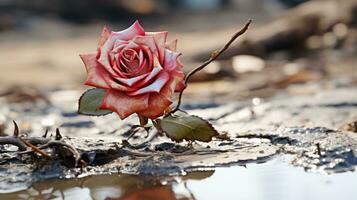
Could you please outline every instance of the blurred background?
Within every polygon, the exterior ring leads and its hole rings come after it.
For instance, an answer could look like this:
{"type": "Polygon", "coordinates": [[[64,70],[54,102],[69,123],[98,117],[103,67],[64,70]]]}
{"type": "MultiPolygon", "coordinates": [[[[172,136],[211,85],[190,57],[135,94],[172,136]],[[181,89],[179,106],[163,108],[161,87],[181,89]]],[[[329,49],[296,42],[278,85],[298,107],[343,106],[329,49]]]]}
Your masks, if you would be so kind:
{"type": "Polygon", "coordinates": [[[138,19],[147,31],[169,30],[169,40],[178,39],[178,50],[183,53],[182,59],[187,72],[208,58],[213,51],[219,48],[237,31],[245,24],[248,19],[253,19],[253,23],[247,33],[241,38],[222,56],[220,61],[215,62],[202,72],[195,76],[189,91],[194,91],[199,97],[200,93],[214,93],[213,98],[219,93],[225,94],[229,98],[244,98],[254,96],[269,96],[277,90],[286,89],[290,92],[297,93],[315,92],[323,87],[336,87],[342,85],[354,85],[357,81],[356,61],[357,39],[357,2],[353,0],[129,0],[30,0],[0,0],[0,90],[4,95],[10,88],[27,87],[45,89],[82,89],[85,76],[84,67],[78,55],[85,52],[95,52],[97,40],[104,24],[108,24],[111,30],[122,30],[138,19]],[[197,90],[208,84],[211,90],[197,90]]]}

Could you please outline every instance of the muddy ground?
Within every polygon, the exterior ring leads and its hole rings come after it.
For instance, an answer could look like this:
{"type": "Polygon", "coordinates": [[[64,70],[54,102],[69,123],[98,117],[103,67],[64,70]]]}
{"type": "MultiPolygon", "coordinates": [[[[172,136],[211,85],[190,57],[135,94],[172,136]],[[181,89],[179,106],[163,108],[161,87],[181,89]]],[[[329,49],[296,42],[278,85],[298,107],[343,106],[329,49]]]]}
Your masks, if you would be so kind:
{"type": "Polygon", "coordinates": [[[11,136],[13,129],[12,120],[19,122],[20,134],[25,134],[29,137],[41,137],[46,129],[50,130],[46,138],[54,140],[56,126],[64,137],[59,140],[75,147],[86,164],[80,167],[73,168],[73,156],[59,152],[54,148],[45,149],[49,154],[56,152],[55,160],[48,160],[41,156],[32,153],[24,154],[19,154],[13,145],[2,145],[1,156],[1,188],[3,192],[26,187],[37,181],[52,178],[65,178],[84,177],[89,175],[114,173],[164,175],[178,175],[189,172],[207,170],[220,166],[243,165],[253,162],[258,163],[265,162],[275,156],[292,155],[292,165],[321,173],[331,173],[353,171],[357,163],[355,152],[357,141],[356,132],[357,90],[352,86],[343,86],[339,85],[313,94],[293,95],[282,92],[270,98],[255,98],[251,101],[230,101],[224,104],[215,103],[197,104],[185,104],[184,108],[191,114],[200,116],[212,122],[215,128],[221,133],[225,133],[230,137],[226,139],[215,139],[209,143],[195,142],[191,147],[187,142],[176,143],[165,137],[158,137],[151,142],[142,144],[147,138],[146,132],[139,132],[135,138],[129,140],[129,145],[125,140],[131,125],[137,124],[134,116],[128,121],[120,121],[114,113],[104,117],[96,117],[78,116],[75,111],[77,104],[76,99],[81,91],[57,91],[45,93],[46,101],[39,99],[34,102],[18,103],[10,103],[7,97],[2,98],[2,104],[8,106],[2,107],[0,114],[5,128],[3,134],[11,136]]]}

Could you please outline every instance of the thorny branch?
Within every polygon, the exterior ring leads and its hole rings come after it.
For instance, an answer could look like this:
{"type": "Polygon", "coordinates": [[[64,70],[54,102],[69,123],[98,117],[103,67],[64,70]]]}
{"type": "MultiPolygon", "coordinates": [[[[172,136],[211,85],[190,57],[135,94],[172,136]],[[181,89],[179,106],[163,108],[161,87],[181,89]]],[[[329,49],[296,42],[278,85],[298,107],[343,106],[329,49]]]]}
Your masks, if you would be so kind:
{"type": "Polygon", "coordinates": [[[27,145],[17,137],[19,137],[19,129],[17,123],[14,121],[13,120],[14,128],[13,136],[9,136],[3,137],[0,138],[0,145],[9,144],[17,146],[19,149],[19,150],[23,151],[27,149],[27,145]]]}
{"type": "MultiPolygon", "coordinates": [[[[56,129],[56,134],[54,138],[47,138],[48,130],[46,132],[42,137],[26,137],[20,134],[19,133],[19,129],[15,121],[14,123],[14,133],[10,136],[0,137],[0,145],[8,144],[17,146],[18,150],[17,155],[23,155],[27,154],[36,153],[40,155],[40,156],[49,160],[55,160],[58,158],[54,157],[58,154],[61,155],[65,150],[69,152],[74,160],[74,165],[71,164],[72,167],[82,167],[89,164],[83,159],[83,155],[80,150],[65,141],[61,135],[59,129],[56,129]],[[52,149],[52,152],[58,152],[53,154],[48,151],[45,151],[45,149],[52,149]]],[[[118,152],[122,152],[123,148],[125,148],[128,155],[131,155],[143,157],[150,156],[150,153],[140,153],[132,150],[136,150],[144,148],[148,145],[148,143],[157,135],[155,134],[142,144],[136,145],[132,145],[126,140],[122,141],[122,147],[119,147],[118,144],[114,143],[118,152]]],[[[64,161],[69,158],[64,158],[60,156],[64,161]]],[[[0,151],[0,153],[7,152],[9,151],[0,151]]]]}
{"type": "Polygon", "coordinates": [[[24,139],[20,137],[18,139],[22,142],[27,146],[29,147],[35,152],[39,153],[39,154],[47,159],[51,160],[52,159],[50,155],[49,155],[45,152],[41,150],[41,149],[34,145],[29,142],[28,142],[24,139]]]}
{"type": "Polygon", "coordinates": [[[234,34],[231,38],[220,50],[213,52],[210,58],[201,65],[188,73],[185,79],[185,88],[179,93],[178,102],[176,106],[172,111],[167,114],[168,115],[177,111],[179,108],[181,104],[182,96],[184,91],[187,87],[187,84],[192,76],[204,68],[208,65],[213,61],[217,59],[224,51],[228,49],[231,44],[240,36],[244,34],[247,30],[252,21],[253,20],[249,19],[245,26],[239,31],[234,34]]]}
{"type": "Polygon", "coordinates": [[[24,151],[27,150],[27,146],[21,141],[16,137],[11,136],[7,136],[5,137],[1,137],[0,140],[0,145],[10,144],[18,147],[20,151],[24,151]]]}
{"type": "Polygon", "coordinates": [[[47,136],[47,130],[43,137],[31,137],[27,138],[19,136],[19,130],[18,126],[14,120],[14,131],[13,136],[0,137],[0,145],[9,144],[14,145],[18,147],[20,151],[17,153],[20,155],[26,154],[30,153],[35,152],[39,154],[43,157],[47,159],[52,159],[52,158],[47,152],[43,151],[43,149],[55,147],[58,148],[64,148],[70,151],[72,154],[75,160],[75,168],[80,162],[83,164],[81,161],[81,156],[77,149],[73,146],[64,142],[60,133],[59,129],[56,129],[56,135],[54,140],[52,139],[46,138],[47,136]],[[36,146],[36,145],[40,145],[41,146],[36,146]],[[29,147],[30,149],[27,148],[29,147]]]}

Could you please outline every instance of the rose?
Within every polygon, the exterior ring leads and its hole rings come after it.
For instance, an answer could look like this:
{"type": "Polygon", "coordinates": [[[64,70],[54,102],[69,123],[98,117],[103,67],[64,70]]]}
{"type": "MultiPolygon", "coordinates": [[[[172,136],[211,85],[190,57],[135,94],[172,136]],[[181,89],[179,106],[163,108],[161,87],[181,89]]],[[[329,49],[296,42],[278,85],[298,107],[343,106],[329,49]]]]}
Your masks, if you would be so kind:
{"type": "Polygon", "coordinates": [[[104,26],[99,42],[97,53],[79,55],[80,56],[87,70],[87,78],[84,84],[104,89],[105,94],[102,100],[101,109],[108,109],[118,114],[121,120],[132,114],[137,113],[141,117],[153,119],[163,115],[172,103],[172,96],[174,92],[182,91],[184,88],[182,66],[178,60],[180,53],[176,52],[176,47],[177,39],[169,44],[166,43],[168,32],[145,32],[141,25],[136,21],[131,27],[119,32],[111,32],[104,26]]]}

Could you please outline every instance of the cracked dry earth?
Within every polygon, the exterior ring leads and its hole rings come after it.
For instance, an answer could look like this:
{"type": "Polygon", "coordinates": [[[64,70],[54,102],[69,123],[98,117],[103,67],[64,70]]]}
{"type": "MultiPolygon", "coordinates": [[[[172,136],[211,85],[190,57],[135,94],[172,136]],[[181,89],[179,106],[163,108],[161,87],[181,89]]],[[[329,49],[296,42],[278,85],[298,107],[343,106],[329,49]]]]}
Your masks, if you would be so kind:
{"type": "Polygon", "coordinates": [[[216,139],[208,143],[196,142],[191,146],[184,142],[177,144],[164,137],[155,138],[151,143],[135,146],[146,140],[146,134],[140,132],[129,141],[133,146],[121,142],[127,138],[129,127],[137,123],[134,117],[124,122],[119,120],[116,115],[112,114],[102,117],[77,116],[76,111],[77,105],[75,101],[80,96],[80,91],[57,91],[48,93],[48,98],[51,104],[45,102],[29,103],[6,103],[5,98],[1,99],[0,118],[4,123],[4,133],[10,135],[13,129],[12,120],[16,120],[19,124],[21,132],[33,137],[42,135],[48,128],[50,133],[54,133],[55,128],[59,127],[63,137],[63,141],[76,147],[81,155],[89,165],[81,168],[69,168],[60,160],[45,161],[37,156],[31,155],[18,155],[16,146],[8,145],[0,145],[0,192],[8,192],[25,188],[37,181],[53,178],[65,178],[84,177],[89,175],[115,173],[164,175],[172,175],[183,174],[187,172],[208,170],[219,166],[242,165],[249,163],[261,163],[277,156],[290,155],[292,165],[328,173],[344,172],[354,170],[357,164],[356,150],[357,146],[356,119],[357,113],[357,90],[351,87],[326,90],[315,94],[295,95],[280,95],[264,100],[258,99],[242,102],[231,102],[220,105],[213,104],[201,105],[197,109],[191,105],[186,105],[190,114],[198,115],[210,121],[219,132],[228,134],[230,138],[226,140],[216,139]]]}

